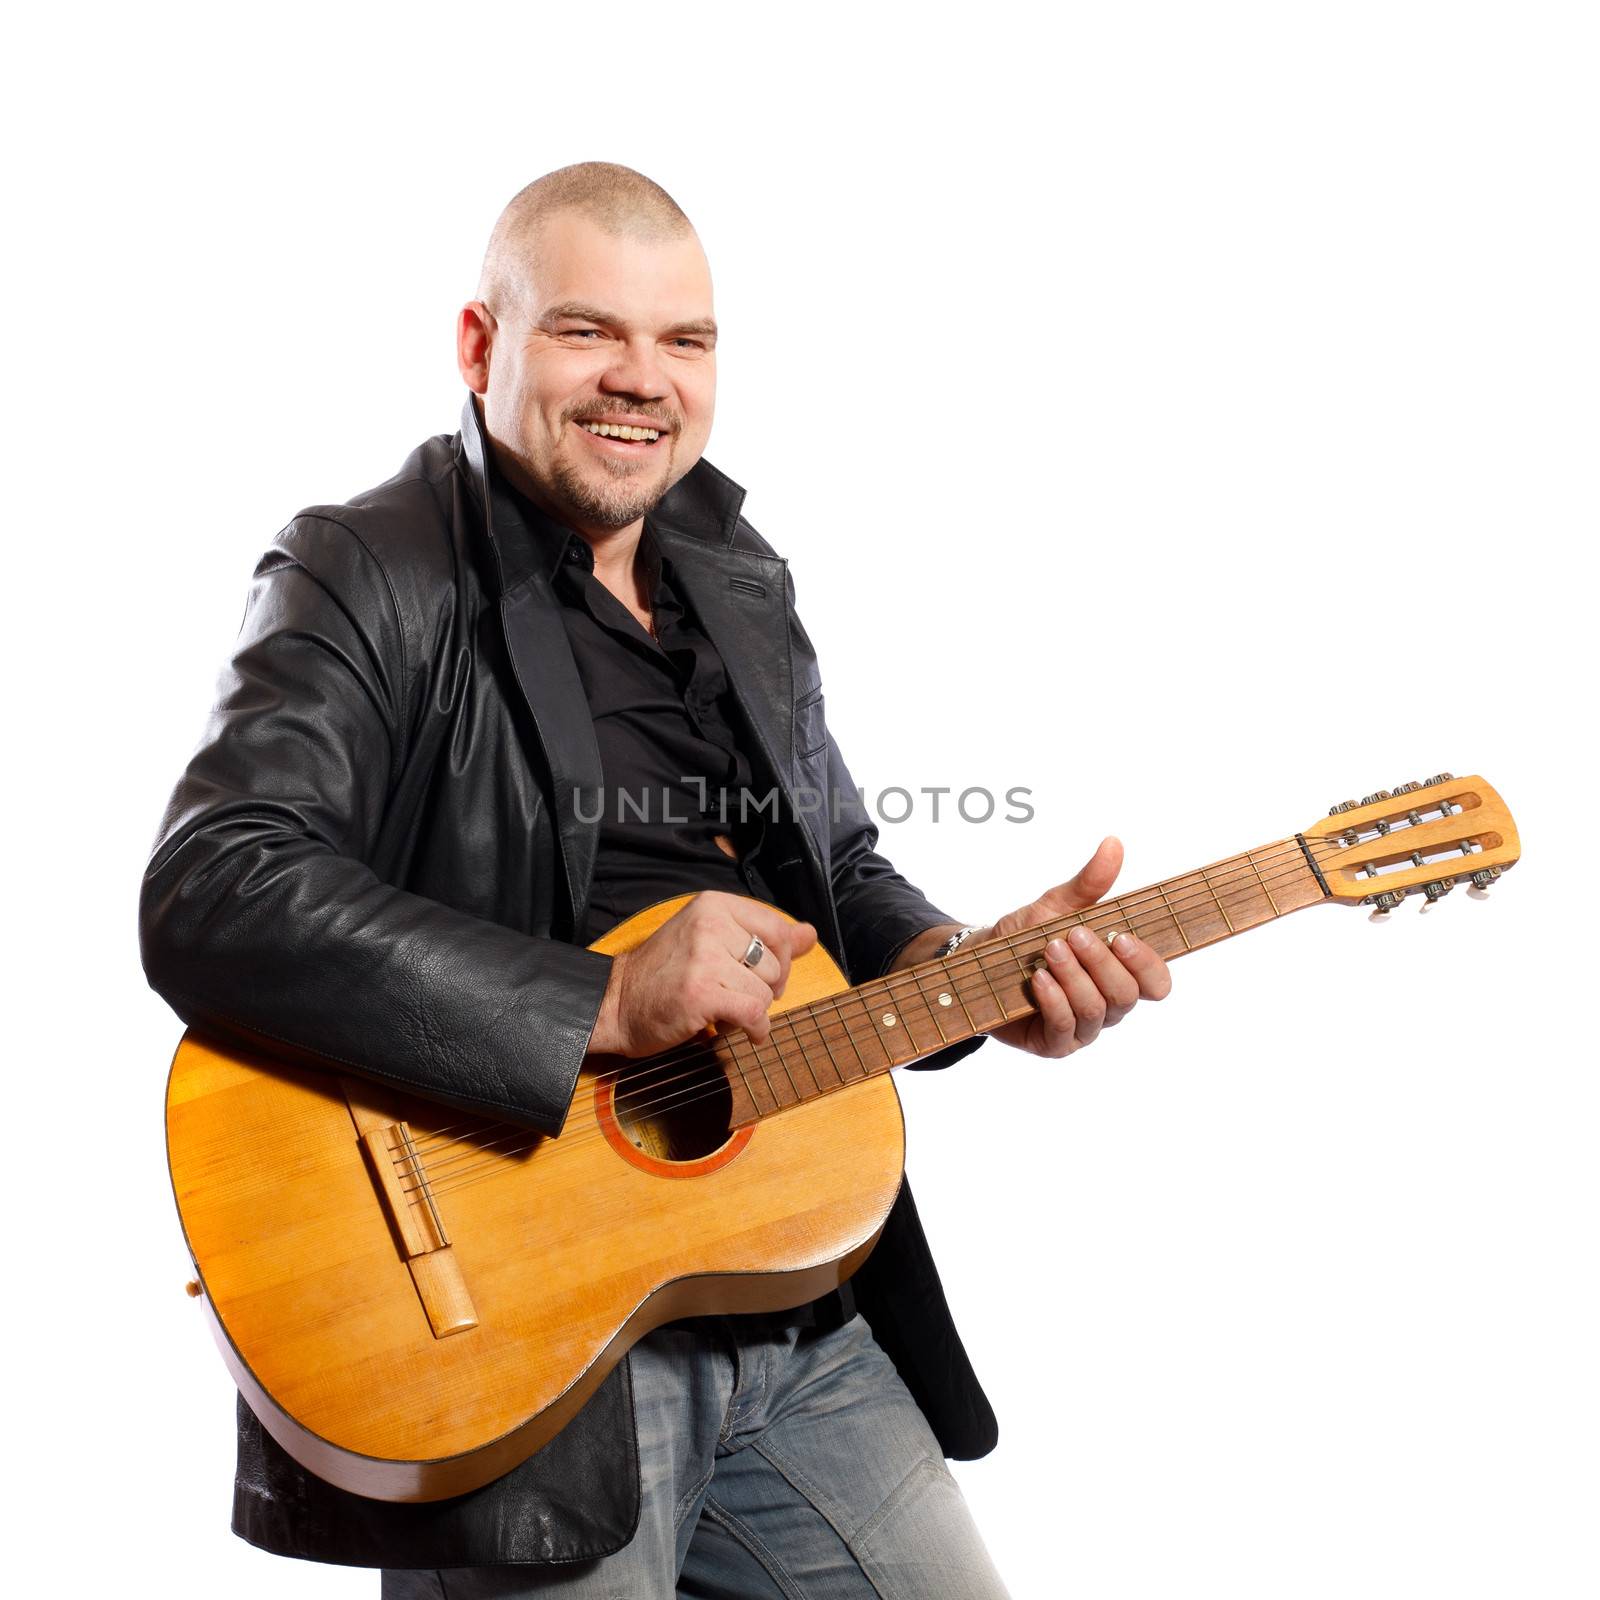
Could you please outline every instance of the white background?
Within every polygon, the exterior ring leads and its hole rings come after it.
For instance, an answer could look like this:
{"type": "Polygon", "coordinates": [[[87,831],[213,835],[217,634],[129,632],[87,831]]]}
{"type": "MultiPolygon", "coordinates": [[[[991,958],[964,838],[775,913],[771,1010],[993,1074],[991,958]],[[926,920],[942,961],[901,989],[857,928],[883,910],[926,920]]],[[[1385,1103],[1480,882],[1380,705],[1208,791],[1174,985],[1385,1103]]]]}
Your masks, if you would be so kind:
{"type": "Polygon", "coordinates": [[[837,732],[862,784],[1031,786],[1034,823],[886,827],[883,848],[944,907],[980,921],[1072,873],[1106,831],[1126,838],[1128,888],[1310,825],[1333,802],[1449,768],[1494,782],[1519,819],[1526,860],[1491,896],[1369,926],[1361,910],[1322,907],[1176,966],[1175,992],[1067,1063],[1035,1063],[991,1043],[961,1070],[906,1082],[911,1169],[957,1316],[1002,1421],[998,1452],[957,1470],[1017,1596],[1593,1596],[1600,1588],[1599,1184],[1588,901],[1594,855],[1591,635],[1597,420],[1596,51],[1584,7],[1387,4],[888,7],[73,8],[9,34],[6,300],[13,955],[8,1454],[15,1592],[375,1595],[372,1574],[276,1562],[230,1537],[231,1391],[194,1303],[164,1171],[160,1092],[179,1024],[143,983],[134,942],[137,882],[166,797],[200,733],[258,553],[296,508],[368,487],[459,412],[451,326],[498,208],[528,178],[575,159],[619,159],[662,181],[697,222],[713,263],[722,329],[720,416],[708,455],[750,489],[749,516],[792,562],[837,732]]]}

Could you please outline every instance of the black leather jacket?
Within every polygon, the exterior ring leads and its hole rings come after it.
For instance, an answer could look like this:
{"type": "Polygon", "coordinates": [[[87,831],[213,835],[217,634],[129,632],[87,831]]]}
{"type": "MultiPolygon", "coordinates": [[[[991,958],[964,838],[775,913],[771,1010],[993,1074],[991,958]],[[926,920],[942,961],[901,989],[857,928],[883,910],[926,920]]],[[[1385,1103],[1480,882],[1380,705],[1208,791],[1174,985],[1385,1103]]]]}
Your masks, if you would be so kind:
{"type": "MultiPolygon", "coordinates": [[[[610,959],[571,943],[588,891],[597,831],[573,797],[601,783],[593,729],[539,546],[496,476],[470,395],[459,435],[426,440],[391,480],[344,505],[309,508],[283,529],[258,565],[240,636],[203,739],[170,801],[142,887],[139,934],[147,979],[187,1024],[296,1058],[322,1059],[476,1111],[559,1132],[606,984],[610,959]]],[[[795,612],[787,566],[739,515],[744,492],[704,459],[659,503],[651,524],[706,632],[721,652],[759,758],[807,822],[787,827],[773,887],[788,910],[811,921],[853,982],[879,975],[911,937],[946,918],[878,854],[871,818],[851,804],[834,820],[795,791],[854,790],[825,722],[817,658],[795,612]]],[[[626,1359],[555,1441],[513,1472],[475,1493],[428,1505],[383,1504],[337,1490],[293,1463],[240,1401],[234,1530],[277,1553],[359,1565],[423,1567],[586,1560],[624,1545],[636,1524],[640,1486],[626,1359]]],[[[854,1281],[855,1297],[951,1456],[972,1457],[993,1448],[995,1422],[954,1330],[907,1188],[903,1188],[879,1246],[854,1281]]],[[[939,1066],[974,1047],[968,1040],[926,1062],[939,1066]]]]}

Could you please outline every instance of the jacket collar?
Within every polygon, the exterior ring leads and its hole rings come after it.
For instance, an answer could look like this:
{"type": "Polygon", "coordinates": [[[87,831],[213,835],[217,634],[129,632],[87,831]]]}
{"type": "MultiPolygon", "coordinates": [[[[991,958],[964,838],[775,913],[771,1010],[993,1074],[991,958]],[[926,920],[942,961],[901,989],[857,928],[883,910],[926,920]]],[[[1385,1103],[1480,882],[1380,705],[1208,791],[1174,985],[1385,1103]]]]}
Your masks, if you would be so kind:
{"type": "MultiPolygon", "coordinates": [[[[494,464],[475,395],[469,392],[463,405],[460,438],[469,485],[484,515],[485,527],[503,595],[537,571],[548,580],[564,552],[569,531],[536,511],[521,495],[514,493],[494,464]]],[[[727,548],[733,543],[746,490],[703,458],[663,498],[648,515],[652,524],[716,548],[727,548]]]]}

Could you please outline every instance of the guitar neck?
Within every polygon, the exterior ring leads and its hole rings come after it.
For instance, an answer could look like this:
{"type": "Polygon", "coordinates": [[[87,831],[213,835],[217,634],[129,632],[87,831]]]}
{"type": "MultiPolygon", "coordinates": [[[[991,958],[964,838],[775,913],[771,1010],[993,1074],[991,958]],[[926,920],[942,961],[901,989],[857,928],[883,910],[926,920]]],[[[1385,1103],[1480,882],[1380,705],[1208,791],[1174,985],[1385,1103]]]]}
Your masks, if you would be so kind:
{"type": "Polygon", "coordinates": [[[773,1016],[770,1039],[759,1047],[743,1034],[722,1035],[716,1043],[734,1089],[734,1125],[749,1123],[1034,1013],[1030,974],[1042,963],[1045,944],[1080,924],[1107,940],[1124,930],[1135,934],[1168,961],[1261,925],[1329,897],[1313,846],[1297,834],[1008,936],[963,945],[946,958],[933,959],[773,1016]]]}

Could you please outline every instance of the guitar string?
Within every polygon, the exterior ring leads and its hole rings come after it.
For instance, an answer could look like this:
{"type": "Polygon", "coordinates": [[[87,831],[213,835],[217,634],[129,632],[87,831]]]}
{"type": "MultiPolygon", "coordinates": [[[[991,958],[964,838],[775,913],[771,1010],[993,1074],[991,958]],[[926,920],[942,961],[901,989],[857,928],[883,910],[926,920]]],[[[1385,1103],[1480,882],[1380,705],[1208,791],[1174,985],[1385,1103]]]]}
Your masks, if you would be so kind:
{"type": "MultiPolygon", "coordinates": [[[[637,1077],[649,1077],[650,1081],[631,1094],[617,1094],[616,1103],[619,1108],[626,1106],[636,1113],[671,1100],[674,1096],[638,1103],[641,1095],[657,1095],[673,1083],[688,1080],[698,1085],[703,1083],[707,1052],[714,1048],[708,1040],[696,1039],[656,1056],[641,1058],[594,1076],[596,1085],[624,1074],[637,1077]],[[688,1063],[694,1070],[675,1079],[662,1079],[657,1075],[668,1066],[688,1063]]],[[[970,977],[980,962],[1013,952],[1016,941],[1035,942],[1043,930],[1050,928],[1053,923],[1045,922],[976,946],[967,955],[950,958],[943,963],[944,974],[953,978],[970,977]]],[[[1171,921],[1175,927],[1180,925],[1174,911],[1206,904],[1208,896],[1213,904],[1217,902],[1210,883],[1229,891],[1242,883],[1247,891],[1255,891],[1261,884],[1260,873],[1251,864],[1245,870],[1211,880],[1204,893],[1194,893],[1191,898],[1174,901],[1164,893],[1160,896],[1163,904],[1157,908],[1159,921],[1171,921]]],[[[1088,918],[1107,911],[1124,911],[1137,902],[1145,906],[1155,906],[1154,898],[1148,891],[1135,891],[1120,901],[1100,903],[1054,921],[1086,924],[1088,918]]],[[[887,986],[892,982],[903,982],[926,970],[928,976],[935,975],[941,965],[937,957],[915,967],[902,969],[854,988],[867,988],[875,984],[887,986]]],[[[507,1128],[508,1133],[495,1144],[530,1136],[541,1137],[524,1125],[499,1122],[485,1124],[477,1130],[480,1134],[507,1128]]],[[[787,1011],[774,1014],[774,1021],[786,1020],[798,1036],[797,1022],[807,1020],[804,1014],[809,1004],[830,1004],[834,997],[823,997],[820,1001],[796,1006],[787,1011]]],[[[748,1043],[764,1078],[766,1073],[758,1053],[762,1047],[754,1044],[742,1030],[732,1030],[716,1035],[717,1040],[727,1041],[731,1052],[735,1041],[748,1043]]],[[[462,1144],[461,1140],[447,1139],[442,1130],[415,1142],[417,1152],[424,1157],[444,1144],[462,1144]]],[[[431,1171],[441,1170],[484,1149],[495,1148],[480,1139],[476,1140],[459,1156],[432,1163],[431,1171]]],[[[1262,846],[1273,853],[1262,857],[1264,863],[1270,865],[1292,854],[1299,861],[1305,860],[1296,843],[1289,851],[1262,846]]],[[[1125,921],[1132,927],[1132,919],[1114,915],[1103,924],[1103,928],[1119,927],[1125,921]]],[[[732,1064],[749,1085],[750,1074],[736,1059],[732,1064]]],[[[816,1030],[827,1050],[828,1042],[819,1025],[816,1030]]],[[[1223,866],[1246,857],[1236,857],[1212,865],[1223,866]]],[[[1282,877],[1293,877],[1293,873],[1274,875],[1271,881],[1276,882],[1282,877]]],[[[471,1124],[456,1124],[457,1129],[471,1124]]],[[[1142,926],[1152,926],[1147,920],[1142,926]]],[[[770,1046],[781,1051],[782,1046],[770,1046]]]]}
{"type": "MultiPolygon", "coordinates": [[[[631,1095],[617,1095],[615,1103],[618,1108],[626,1107],[634,1114],[676,1103],[680,1105],[701,1097],[699,1093],[680,1091],[665,1095],[659,1093],[674,1083],[687,1082],[691,1091],[698,1090],[713,1094],[722,1092],[723,1086],[720,1080],[707,1088],[707,1070],[715,1064],[720,1065],[719,1043],[727,1045],[727,1053],[734,1058],[729,1063],[739,1074],[754,1103],[750,1074],[738,1059],[737,1045],[743,1044],[750,1049],[765,1077],[765,1070],[760,1061],[759,1048],[740,1030],[731,1030],[710,1040],[692,1041],[688,1054],[692,1056],[695,1070],[669,1079],[661,1079],[658,1074],[668,1065],[683,1064],[684,1050],[680,1049],[656,1058],[643,1058],[622,1068],[594,1077],[597,1087],[607,1077],[614,1078],[619,1071],[650,1079],[631,1095]],[[638,1102],[646,1095],[657,1097],[638,1102]]],[[[841,991],[839,996],[827,996],[773,1015],[774,1028],[786,1022],[795,1038],[787,1043],[800,1045],[803,1051],[808,1042],[801,1036],[798,1023],[810,1023],[816,1040],[821,1042],[823,1050],[832,1058],[834,1043],[842,1042],[849,1043],[854,1051],[854,1042],[850,1035],[848,1023],[844,1023],[846,1037],[843,1041],[831,1040],[822,1021],[806,1013],[813,1007],[826,1007],[834,1011],[833,1021],[843,1021],[840,1006],[846,995],[859,997],[859,989],[880,985],[891,991],[887,998],[894,1004],[899,1005],[892,991],[892,984],[916,980],[917,984],[916,1000],[920,1001],[938,1029],[937,1016],[933,1011],[927,995],[921,988],[921,980],[915,976],[926,969],[926,976],[934,976],[939,963],[935,960],[912,968],[903,969],[848,991],[841,991]]],[[[946,964],[945,976],[970,978],[976,970],[980,977],[987,979],[987,973],[981,969],[981,963],[1006,954],[1015,955],[1018,942],[1036,943],[1043,931],[1052,927],[1052,923],[1046,922],[993,941],[987,941],[968,959],[951,961],[946,964]]],[[[486,1125],[481,1132],[494,1132],[498,1127],[509,1130],[498,1139],[491,1141],[478,1140],[460,1149],[456,1155],[426,1164],[422,1179],[431,1182],[434,1174],[470,1160],[479,1155],[522,1140],[531,1139],[535,1142],[548,1137],[519,1124],[496,1123],[486,1125]]],[[[1278,873],[1264,880],[1259,873],[1242,872],[1225,879],[1220,878],[1211,881],[1227,893],[1228,903],[1237,908],[1242,902],[1240,897],[1232,893],[1232,889],[1242,882],[1246,890],[1253,892],[1264,890],[1266,883],[1277,883],[1298,875],[1293,873],[1278,873]]],[[[1087,925],[1094,913],[1120,907],[1097,905],[1063,919],[1055,919],[1087,925]]],[[[1206,894],[1197,894],[1190,900],[1177,902],[1184,907],[1206,903],[1207,896],[1221,909],[1222,905],[1208,882],[1206,894]]],[[[1131,924],[1131,919],[1118,916],[1106,920],[1096,932],[1131,924]]],[[[561,1148],[571,1148],[585,1139],[581,1134],[575,1139],[569,1137],[561,1143],[561,1148]]],[[[1171,921],[1175,927],[1179,926],[1178,919],[1163,910],[1158,917],[1159,922],[1171,921]]],[[[499,1154],[490,1156],[488,1165],[497,1165],[510,1151],[501,1150],[499,1154]]],[[[880,1037],[879,1042],[884,1051],[887,1065],[895,1065],[892,1055],[883,1045],[880,1037]]],[[[777,1051],[781,1058],[784,1045],[769,1040],[769,1047],[777,1051]]],[[[845,1079],[836,1071],[837,1087],[846,1082],[861,1081],[855,1078],[845,1079]]],[[[588,1137],[604,1137],[604,1130],[588,1130],[588,1137]]],[[[959,998],[959,985],[952,982],[951,987],[959,998]]],[[[1004,1019],[993,1022],[992,1027],[1004,1026],[1004,1019]]],[[[930,1045],[922,1054],[930,1053],[938,1045],[930,1045]]],[[[1147,928],[1153,925],[1147,921],[1138,925],[1147,928]]],[[[863,1076],[869,1075],[863,1061],[863,1076]]],[[[443,1141],[462,1145],[462,1141],[443,1141]]],[[[411,1187],[420,1190],[421,1182],[411,1187]]],[[[805,1098],[796,1094],[797,1102],[805,1098]]],[[[1038,1009],[1029,1005],[1028,1011],[1038,1009]]],[[[461,1175],[459,1169],[452,1177],[461,1175]]],[[[1265,896],[1271,904],[1271,895],[1265,896]]],[[[971,1031],[989,1031],[975,1028],[971,1031]]],[[[967,1007],[962,999],[963,1011],[967,1007]]]]}
{"type": "MultiPolygon", "coordinates": [[[[1153,903],[1159,895],[1163,910],[1170,911],[1186,908],[1196,902],[1192,900],[1174,903],[1166,893],[1163,883],[1131,892],[1127,896],[1086,909],[1097,911],[1118,907],[1131,911],[1153,903]]],[[[442,1144],[459,1142],[450,1136],[465,1129],[482,1133],[502,1126],[521,1129],[522,1125],[500,1122],[484,1123],[475,1119],[447,1125],[418,1140],[419,1153],[426,1154],[442,1144]]],[[[1165,882],[1177,883],[1182,877],[1196,876],[1241,860],[1247,861],[1246,872],[1215,880],[1219,883],[1229,883],[1250,872],[1249,862],[1256,852],[1245,852],[1239,856],[1229,858],[1165,882]]],[[[648,1058],[639,1058],[640,1063],[646,1060],[657,1066],[669,1063],[675,1055],[686,1056],[696,1055],[701,1047],[700,1041],[690,1040],[683,1045],[648,1058]]],[[[1289,847],[1287,853],[1292,854],[1299,848],[1295,841],[1288,840],[1257,848],[1264,853],[1261,859],[1269,864],[1286,852],[1278,848],[1280,844],[1289,847]]],[[[629,1062],[596,1076],[596,1082],[608,1076],[636,1072],[636,1062],[629,1062]]],[[[1332,853],[1348,848],[1338,842],[1317,837],[1307,842],[1314,845],[1336,846],[1332,853]]],[[[1198,895],[1194,898],[1204,904],[1205,895],[1198,895]]]]}
{"type": "MultiPolygon", "coordinates": [[[[792,1036],[788,1046],[798,1046],[802,1053],[800,1063],[812,1078],[815,1094],[821,1095],[863,1080],[855,1077],[846,1077],[839,1069],[833,1046],[840,1041],[832,1037],[827,1030],[828,1020],[842,1022],[845,1031],[842,1042],[848,1045],[863,1069],[863,1077],[873,1075],[865,1066],[842,1010],[842,1002],[852,1001],[866,1009],[866,1002],[859,990],[851,990],[794,1008],[788,1013],[774,1013],[774,1028],[788,1023],[792,1036]],[[834,1073],[834,1083],[826,1086],[815,1072],[812,1063],[816,1058],[812,1045],[819,1041],[834,1073]],[[800,1033],[799,1023],[808,1024],[813,1032],[810,1040],[800,1033]],[[833,1013],[831,1020],[821,1014],[823,1008],[833,1013]]],[[[446,1193],[469,1186],[475,1179],[473,1174],[481,1171],[483,1177],[491,1176],[495,1170],[504,1170],[504,1161],[535,1148],[548,1137],[520,1125],[503,1125],[512,1129],[506,1138],[486,1145],[475,1145],[463,1153],[471,1158],[494,1149],[496,1145],[516,1145],[519,1139],[527,1141],[518,1148],[509,1148],[455,1172],[435,1189],[434,1193],[446,1193]]],[[[702,1065],[707,1066],[716,1060],[716,1046],[727,1043],[732,1059],[728,1064],[739,1075],[751,1097],[758,1118],[775,1115],[798,1104],[806,1103],[813,1095],[799,1096],[788,1106],[774,1105],[769,1111],[763,1111],[755,1100],[749,1074],[740,1063],[736,1046],[741,1041],[750,1048],[763,1077],[767,1075],[755,1045],[744,1036],[736,1032],[721,1036],[701,1048],[700,1059],[702,1065]]],[[[873,982],[883,987],[891,1004],[898,1006],[899,1002],[893,991],[894,984],[915,980],[917,984],[914,999],[921,1004],[926,1014],[924,1024],[931,1021],[939,1033],[941,1043],[949,1043],[918,976],[937,963],[929,963],[915,968],[905,969],[873,982]]],[[[690,1089],[647,1102],[639,1109],[676,1103],[681,1106],[710,1095],[729,1093],[729,1086],[722,1071],[718,1069],[711,1083],[704,1074],[694,1077],[690,1089]]],[[[1036,937],[1052,925],[1045,922],[1000,940],[988,941],[980,948],[985,954],[980,960],[976,953],[965,975],[970,976],[975,969],[994,996],[993,985],[982,962],[1002,946],[1015,958],[1017,943],[1036,937]]],[[[916,1043],[910,1022],[906,1020],[907,1034],[912,1038],[913,1050],[902,1062],[896,1062],[880,1036],[873,1034],[885,1054],[884,1069],[908,1064],[936,1050],[938,1046],[930,1043],[924,1047],[916,1043]]],[[[1262,875],[1254,858],[1247,855],[1246,860],[1257,881],[1251,888],[1260,888],[1276,916],[1280,914],[1267,885],[1283,881],[1285,874],[1275,874],[1269,878],[1262,875]]],[[[1246,874],[1240,872],[1231,879],[1205,880],[1206,892],[1217,907],[1230,931],[1246,931],[1233,929],[1222,900],[1215,894],[1215,887],[1229,888],[1229,883],[1245,878],[1246,874]]],[[[1024,1007],[1014,1018],[1007,1013],[981,1027],[974,1024],[968,1034],[987,1032],[1039,1009],[1024,1000],[1024,1007]]],[[[556,1149],[572,1149],[593,1139],[606,1137],[606,1129],[586,1130],[575,1139],[570,1136],[556,1145],[556,1149]]],[[[793,1086],[793,1078],[783,1051],[784,1043],[774,1043],[773,1047],[793,1086]]],[[[1104,922],[1102,931],[1129,924],[1131,919],[1118,916],[1104,922]]],[[[665,1085],[653,1080],[641,1093],[654,1093],[665,1085]]],[[[1182,927],[1177,917],[1164,915],[1159,920],[1172,922],[1182,935],[1182,927]]],[[[652,1068],[644,1061],[636,1065],[642,1075],[650,1075],[652,1068]]],[[[1098,910],[1123,908],[1114,905],[1087,908],[1088,913],[1098,910]]],[[[1204,900],[1204,896],[1196,895],[1192,900],[1180,903],[1190,905],[1204,900]]],[[[1031,973],[1019,959],[1018,964],[1025,977],[1031,977],[1031,973]]],[[[1238,907],[1238,897],[1229,893],[1228,903],[1238,907]]],[[[1088,914],[1081,914],[1075,918],[1079,924],[1088,922],[1088,914]]],[[[431,1184],[431,1175],[425,1170],[422,1175],[422,1181],[431,1184]]],[[[962,1010],[971,1018],[965,999],[961,998],[962,1010]]],[[[958,999],[961,995],[960,985],[952,984],[958,999]]],[[[414,1191],[423,1187],[420,1183],[412,1186],[414,1191]]],[[[1208,938],[1203,944],[1218,942],[1208,938]]],[[[1186,941],[1186,949],[1196,948],[1186,941]]],[[[628,1097],[619,1097],[619,1104],[628,1097]]],[[[1149,927],[1147,922],[1138,926],[1149,927]]],[[[659,1064],[653,1070],[660,1071],[659,1064]]]]}
{"type": "MultiPolygon", "coordinates": [[[[1158,896],[1163,913],[1180,911],[1205,902],[1205,893],[1195,893],[1192,898],[1175,902],[1166,894],[1163,883],[1132,891],[1122,898],[1085,909],[1085,914],[1117,908],[1133,913],[1155,905],[1158,896]]],[[[521,1125],[497,1122],[475,1125],[473,1121],[461,1121],[430,1132],[417,1142],[418,1154],[427,1155],[441,1144],[459,1142],[451,1136],[464,1130],[486,1132],[502,1126],[521,1129],[521,1125]]],[[[656,1065],[666,1065],[676,1058],[696,1057],[703,1046],[702,1040],[691,1040],[653,1057],[637,1059],[656,1065]]],[[[1290,839],[1259,848],[1261,861],[1267,865],[1289,856],[1303,858],[1297,841],[1290,839]]],[[[1163,882],[1174,883],[1243,861],[1249,863],[1258,852],[1245,852],[1238,856],[1227,858],[1190,873],[1163,882]]],[[[1350,848],[1335,840],[1317,837],[1307,841],[1314,848],[1328,846],[1330,857],[1350,848]]],[[[630,1062],[596,1076],[596,1082],[625,1073],[633,1076],[639,1063],[630,1062]]],[[[1219,884],[1229,884],[1248,877],[1252,869],[1247,863],[1243,871],[1215,879],[1219,884]]],[[[954,957],[951,968],[957,968],[964,957],[954,957]]],[[[1177,925],[1177,915],[1170,919],[1177,925]]],[[[994,947],[987,941],[984,948],[994,947]]]]}
{"type": "MultiPolygon", "coordinates": [[[[419,1181],[403,1185],[413,1197],[412,1204],[421,1203],[421,1191],[425,1185],[434,1195],[452,1192],[496,1171],[504,1170],[505,1162],[536,1147],[551,1137],[519,1125],[499,1124],[512,1130],[508,1135],[498,1140],[470,1145],[454,1159],[448,1158],[443,1162],[424,1163],[419,1181]],[[435,1181],[436,1174],[452,1166],[456,1168],[440,1181],[435,1181]],[[505,1148],[522,1142],[521,1148],[505,1148]]],[[[696,1100],[727,1093],[729,1086],[721,1071],[722,1060],[716,1048],[717,1041],[726,1041],[733,1060],[729,1063],[744,1081],[746,1089],[750,1093],[750,1076],[739,1060],[734,1044],[737,1039],[749,1045],[747,1037],[737,1033],[718,1035],[714,1041],[702,1042],[697,1050],[700,1072],[681,1075],[679,1082],[687,1080],[688,1088],[632,1107],[633,1113],[674,1104],[678,1109],[696,1100]],[[708,1082],[709,1068],[717,1068],[713,1081],[708,1082]]],[[[849,1023],[844,1021],[841,1003],[857,994],[852,989],[791,1010],[799,1014],[776,1013],[773,1020],[775,1028],[787,1022],[794,1036],[791,1043],[806,1048],[815,1041],[820,1041],[824,1052],[832,1056],[832,1045],[840,1041],[832,1039],[826,1030],[827,1021],[842,1022],[846,1030],[846,1042],[854,1043],[849,1038],[849,1023]],[[818,1005],[833,1012],[833,1018],[823,1019],[805,1014],[810,1008],[818,1005]],[[814,1039],[809,1041],[803,1037],[797,1023],[810,1023],[814,1039]]],[[[1043,930],[1052,927],[1050,922],[986,943],[982,948],[984,955],[963,963],[962,977],[971,977],[981,961],[1008,952],[1015,958],[1018,942],[1036,943],[1043,930]]],[[[585,1129],[577,1137],[554,1141],[553,1153],[606,1137],[605,1129],[585,1129]]],[[[910,981],[918,969],[909,967],[863,987],[882,986],[890,991],[890,1001],[904,1011],[892,992],[892,984],[910,981]]],[[[1249,873],[1238,873],[1228,880],[1215,880],[1216,887],[1224,889],[1228,903],[1237,907],[1242,899],[1233,892],[1233,886],[1249,877],[1249,873]]],[[[994,1020],[988,1027],[971,1031],[985,1032],[1038,1010],[1036,1006],[1025,1003],[1023,1010],[1012,1016],[994,1020]]],[[[1135,925],[1131,919],[1118,916],[1105,921],[1100,931],[1126,926],[1147,928],[1154,925],[1148,921],[1135,925]]],[[[1267,878],[1256,873],[1257,883],[1245,885],[1259,893],[1268,883],[1282,882],[1294,874],[1276,873],[1267,878]]],[[[836,1083],[826,1089],[814,1078],[819,1093],[831,1092],[831,1088],[844,1087],[862,1078],[845,1078],[835,1071],[836,1083]]],[[[648,1075],[661,1070],[659,1064],[643,1061],[624,1069],[648,1075]]],[[[938,1027],[936,1014],[932,1012],[929,996],[919,988],[914,998],[928,1010],[930,1019],[938,1027]]],[[[1073,915],[1078,923],[1089,925],[1094,913],[1107,908],[1098,906],[1073,915]]],[[[926,1049],[917,1047],[913,1038],[914,1053],[906,1059],[914,1060],[937,1049],[937,1045],[929,1044],[926,1049]]],[[[666,1085],[660,1082],[650,1082],[639,1094],[655,1094],[666,1085]]],[[[1204,903],[1207,896],[1197,894],[1192,900],[1182,903],[1190,905],[1204,903]]],[[[886,1067],[904,1063],[895,1063],[891,1054],[885,1046],[886,1067]]],[[[1208,884],[1207,893],[1221,910],[1223,901],[1217,899],[1208,884]]],[[[1178,920],[1163,913],[1158,920],[1176,924],[1178,920]]],[[[764,1114],[769,1116],[789,1107],[774,1107],[773,1111],[764,1114]]],[[[808,1103],[809,1097],[797,1099],[796,1104],[808,1103]]],[[[627,1097],[618,1097],[617,1104],[624,1104],[627,1097]]],[[[986,973],[979,971],[979,976],[987,977],[986,973]]],[[[783,1046],[778,1046],[780,1057],[783,1046]]],[[[416,1177],[414,1172],[406,1176],[416,1177]]],[[[864,1071],[863,1076],[872,1075],[864,1071]]]]}

